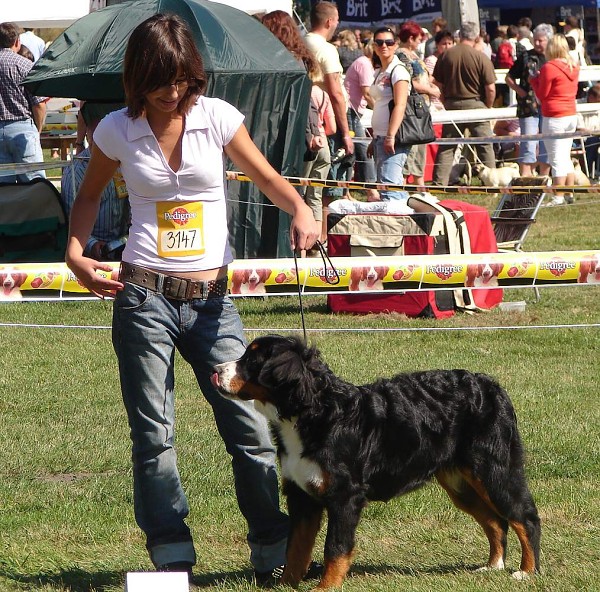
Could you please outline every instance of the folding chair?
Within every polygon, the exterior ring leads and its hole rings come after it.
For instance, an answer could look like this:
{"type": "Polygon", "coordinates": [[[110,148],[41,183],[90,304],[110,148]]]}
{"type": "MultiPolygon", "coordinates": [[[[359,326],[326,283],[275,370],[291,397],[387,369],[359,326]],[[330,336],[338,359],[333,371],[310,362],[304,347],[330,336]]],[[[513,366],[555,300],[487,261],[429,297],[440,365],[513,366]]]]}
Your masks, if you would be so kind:
{"type": "MultiPolygon", "coordinates": [[[[540,187],[539,192],[519,195],[510,193],[503,194],[491,217],[491,220],[496,238],[499,252],[508,252],[512,251],[519,252],[523,251],[523,245],[532,224],[536,223],[536,216],[544,198],[544,188],[549,185],[550,179],[546,176],[538,177],[517,177],[511,182],[511,186],[523,186],[540,187]]],[[[540,301],[540,294],[538,288],[534,287],[536,302],[540,301]]]]}

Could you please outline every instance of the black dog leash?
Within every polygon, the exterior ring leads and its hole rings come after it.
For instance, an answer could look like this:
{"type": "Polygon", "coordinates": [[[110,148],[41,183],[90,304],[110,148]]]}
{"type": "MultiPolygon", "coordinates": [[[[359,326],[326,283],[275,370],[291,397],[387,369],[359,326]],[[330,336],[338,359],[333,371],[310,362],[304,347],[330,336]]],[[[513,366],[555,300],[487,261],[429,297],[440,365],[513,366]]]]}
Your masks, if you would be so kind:
{"type": "MultiPolygon", "coordinates": [[[[335,285],[339,284],[340,280],[339,274],[333,265],[323,245],[319,240],[315,244],[318,249],[323,262],[325,280],[328,284],[335,285]],[[333,273],[332,272],[331,282],[327,269],[328,263],[333,273]]],[[[294,251],[294,260],[299,301],[301,320],[305,345],[308,343],[307,336],[302,295],[302,290],[299,279],[299,271],[296,251],[294,251]]]]}

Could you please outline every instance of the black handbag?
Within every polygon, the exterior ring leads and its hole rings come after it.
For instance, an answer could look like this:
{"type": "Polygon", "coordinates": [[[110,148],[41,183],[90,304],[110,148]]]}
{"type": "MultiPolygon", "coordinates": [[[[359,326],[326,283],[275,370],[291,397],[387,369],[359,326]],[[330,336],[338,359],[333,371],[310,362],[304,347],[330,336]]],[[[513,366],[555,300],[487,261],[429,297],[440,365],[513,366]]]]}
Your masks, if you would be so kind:
{"type": "MultiPolygon", "coordinates": [[[[433,127],[431,114],[428,105],[425,101],[424,97],[411,88],[411,92],[408,97],[404,116],[400,127],[396,133],[395,138],[397,144],[404,145],[427,144],[435,140],[435,135],[433,127]]],[[[393,98],[388,105],[391,114],[395,104],[393,98]]]]}

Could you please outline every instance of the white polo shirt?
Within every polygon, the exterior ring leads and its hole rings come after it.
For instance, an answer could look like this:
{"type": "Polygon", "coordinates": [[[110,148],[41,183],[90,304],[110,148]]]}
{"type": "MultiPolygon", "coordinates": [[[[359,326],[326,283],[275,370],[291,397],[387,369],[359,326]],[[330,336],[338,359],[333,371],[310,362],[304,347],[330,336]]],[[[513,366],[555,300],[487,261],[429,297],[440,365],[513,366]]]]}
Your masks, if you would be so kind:
{"type": "Polygon", "coordinates": [[[223,149],[231,140],[243,122],[244,116],[236,108],[222,100],[201,96],[185,118],[182,146],[182,161],[178,171],[171,170],[145,117],[130,119],[124,109],[109,114],[100,122],[94,133],[94,142],[107,157],[120,163],[121,169],[129,193],[132,223],[123,256],[123,261],[164,271],[185,272],[218,268],[231,262],[233,258],[229,246],[226,210],[225,173],[223,149]]]}

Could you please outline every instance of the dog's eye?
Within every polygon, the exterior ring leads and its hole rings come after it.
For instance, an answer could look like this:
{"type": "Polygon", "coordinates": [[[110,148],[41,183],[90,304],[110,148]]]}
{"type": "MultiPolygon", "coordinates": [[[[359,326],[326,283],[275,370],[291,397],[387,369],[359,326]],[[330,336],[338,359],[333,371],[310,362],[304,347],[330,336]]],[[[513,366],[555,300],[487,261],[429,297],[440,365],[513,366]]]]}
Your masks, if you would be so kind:
{"type": "Polygon", "coordinates": [[[248,357],[245,361],[244,365],[249,373],[254,374],[259,372],[262,365],[259,359],[256,355],[248,356],[248,357]]]}

